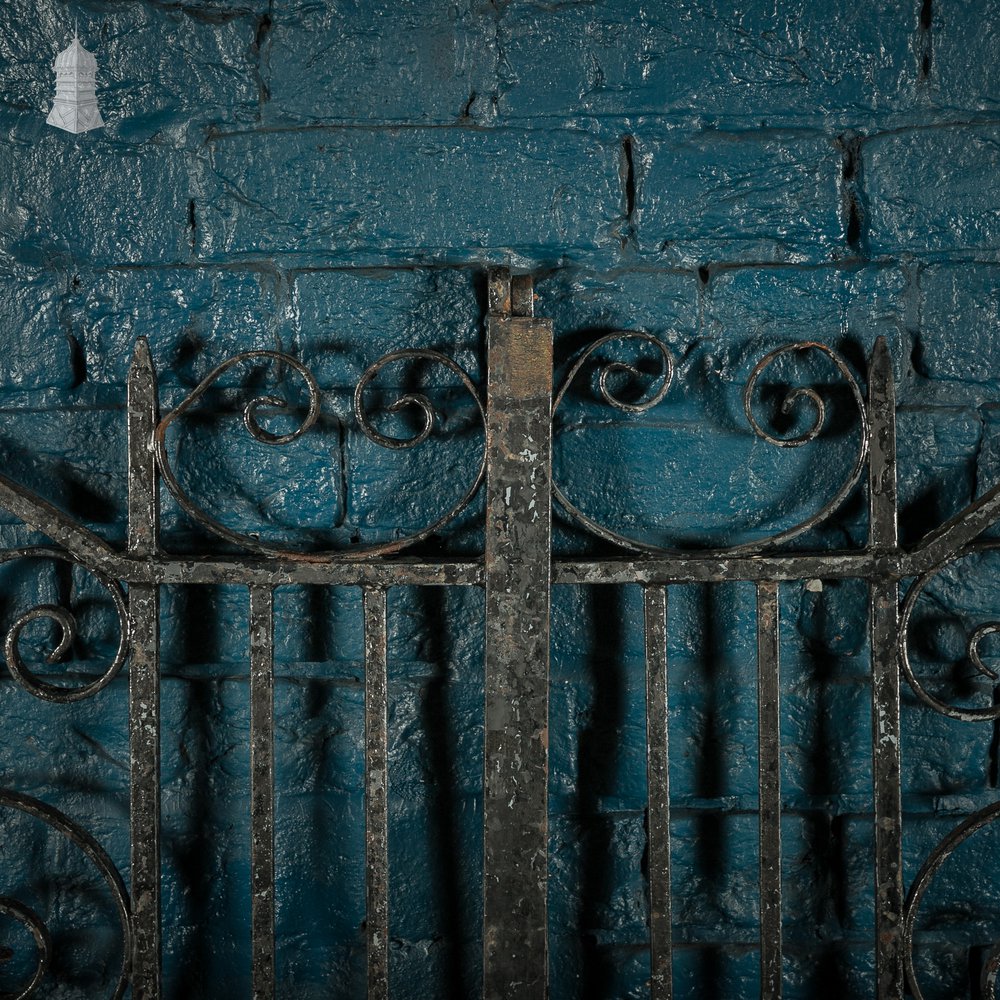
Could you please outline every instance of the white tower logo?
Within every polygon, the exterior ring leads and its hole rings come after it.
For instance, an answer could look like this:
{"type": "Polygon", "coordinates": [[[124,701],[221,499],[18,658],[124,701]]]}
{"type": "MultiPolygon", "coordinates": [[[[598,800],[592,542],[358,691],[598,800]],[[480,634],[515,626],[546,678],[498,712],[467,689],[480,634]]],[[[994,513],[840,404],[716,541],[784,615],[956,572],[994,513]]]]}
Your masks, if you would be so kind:
{"type": "Polygon", "coordinates": [[[54,65],[56,76],[56,96],[46,123],[75,134],[81,133],[104,126],[97,102],[95,89],[97,63],[96,58],[81,45],[75,33],[72,43],[56,57],[54,65]]]}

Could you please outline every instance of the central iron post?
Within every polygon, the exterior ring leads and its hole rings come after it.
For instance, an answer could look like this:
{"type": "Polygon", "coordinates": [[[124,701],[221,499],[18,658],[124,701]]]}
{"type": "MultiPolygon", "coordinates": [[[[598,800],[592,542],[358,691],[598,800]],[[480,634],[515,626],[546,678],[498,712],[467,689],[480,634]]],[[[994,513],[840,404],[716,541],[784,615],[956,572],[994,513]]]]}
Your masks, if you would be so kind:
{"type": "Polygon", "coordinates": [[[547,995],[547,859],[548,699],[550,638],[552,322],[533,318],[533,288],[530,276],[511,277],[506,270],[491,272],[489,279],[487,453],[484,842],[484,1000],[543,1000],[547,995]]]}

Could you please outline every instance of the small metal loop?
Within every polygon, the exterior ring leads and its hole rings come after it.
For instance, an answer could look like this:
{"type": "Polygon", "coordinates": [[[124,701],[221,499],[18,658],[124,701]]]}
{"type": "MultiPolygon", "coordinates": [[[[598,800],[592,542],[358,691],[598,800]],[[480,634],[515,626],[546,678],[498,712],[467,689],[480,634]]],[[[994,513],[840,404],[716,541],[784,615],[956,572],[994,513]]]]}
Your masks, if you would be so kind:
{"type": "Polygon", "coordinates": [[[56,645],[44,658],[49,665],[61,662],[69,652],[77,636],[78,627],[76,617],[67,609],[56,605],[46,604],[39,605],[21,614],[8,630],[4,645],[7,667],[18,685],[36,697],[47,701],[64,704],[83,700],[96,694],[108,685],[119,673],[126,659],[128,650],[128,619],[124,593],[119,583],[79,562],[62,550],[38,547],[0,552],[0,565],[20,558],[51,559],[81,567],[95,578],[111,597],[118,618],[119,636],[118,648],[108,669],[97,679],[77,687],[58,685],[41,680],[26,664],[21,654],[20,643],[24,628],[33,620],[50,620],[58,627],[60,635],[56,645]]]}
{"type": "Polygon", "coordinates": [[[733,547],[729,550],[735,554],[750,554],[770,549],[802,535],[826,520],[843,504],[862,476],[869,450],[871,433],[867,409],[863,395],[854,374],[840,355],[825,344],[809,341],[788,344],[771,351],[754,366],[743,392],[743,405],[748,421],[756,434],[766,442],[779,447],[798,447],[818,439],[825,425],[827,413],[825,401],[813,387],[797,387],[786,394],[781,403],[781,412],[791,414],[800,400],[807,401],[815,413],[812,425],[804,432],[788,438],[779,438],[765,431],[755,418],[752,407],[753,392],[760,375],[781,356],[808,351],[817,351],[832,362],[849,389],[857,412],[860,431],[860,440],[852,469],[831,498],[815,514],[791,527],[760,540],[733,547]]]}
{"type": "MultiPolygon", "coordinates": [[[[753,394],[759,378],[778,358],[786,355],[811,350],[818,350],[832,360],[847,382],[856,386],[854,377],[840,356],[825,345],[817,342],[801,342],[782,346],[768,353],[753,368],[743,391],[743,405],[747,419],[757,436],[771,444],[780,447],[797,447],[815,440],[821,433],[826,420],[826,403],[813,387],[797,387],[785,394],[779,408],[781,413],[791,416],[800,400],[807,400],[814,410],[813,422],[804,432],[787,438],[780,438],[768,432],[758,421],[753,412],[753,394]]],[[[864,408],[862,399],[861,404],[862,412],[864,408]]]]}
{"type": "MultiPolygon", "coordinates": [[[[128,985],[132,943],[132,928],[129,896],[123,879],[108,855],[92,835],[56,808],[34,797],[0,788],[0,807],[14,809],[42,822],[65,837],[85,854],[107,884],[117,909],[122,932],[122,957],[120,973],[111,1000],[120,1000],[128,985]]],[[[34,994],[50,963],[51,953],[51,942],[48,931],[43,921],[27,907],[15,900],[1,898],[0,911],[23,923],[32,931],[39,949],[39,963],[30,985],[17,996],[17,1000],[26,1000],[34,994]]]]}
{"type": "Polygon", "coordinates": [[[20,923],[30,931],[35,939],[37,954],[35,969],[30,980],[18,993],[2,995],[10,1000],[29,1000],[36,992],[44,977],[51,962],[52,952],[51,936],[46,924],[32,909],[16,900],[8,897],[0,897],[0,913],[20,923]]]}
{"type": "MultiPolygon", "coordinates": [[[[397,438],[382,433],[374,425],[365,405],[365,393],[380,373],[391,364],[419,362],[439,364],[456,375],[475,404],[484,429],[486,424],[485,409],[478,390],[465,370],[452,359],[437,351],[426,349],[407,349],[389,353],[375,362],[363,373],[356,386],[353,398],[353,411],[359,426],[367,438],[381,447],[397,450],[416,447],[428,439],[436,427],[435,411],[429,398],[421,393],[405,393],[386,407],[387,412],[398,413],[413,408],[421,414],[421,425],[417,433],[407,438],[397,438]]],[[[458,516],[470,503],[478,491],[485,476],[486,464],[486,452],[484,444],[481,460],[475,475],[461,498],[429,526],[395,541],[372,546],[350,553],[351,557],[394,553],[431,535],[458,516]]]]}
{"type": "MultiPolygon", "coordinates": [[[[910,587],[902,604],[899,626],[898,650],[901,669],[912,690],[921,702],[941,714],[960,721],[972,722],[993,721],[1000,719],[1000,703],[982,708],[963,708],[950,705],[927,692],[913,671],[909,655],[908,633],[916,602],[928,583],[952,562],[968,553],[959,554],[920,576],[910,587]]],[[[980,642],[988,635],[1000,632],[1000,622],[992,621],[978,626],[967,639],[967,655],[979,674],[994,680],[998,679],[997,673],[983,663],[979,649],[980,642]]]]}
{"type": "Polygon", "coordinates": [[[464,386],[477,399],[479,394],[465,372],[451,359],[437,351],[412,349],[393,352],[384,356],[366,369],[356,386],[353,398],[353,409],[356,420],[367,438],[382,447],[393,449],[401,449],[414,447],[424,442],[434,430],[436,419],[434,408],[427,396],[420,393],[406,393],[387,407],[388,412],[397,413],[413,408],[421,413],[421,428],[416,434],[408,438],[398,438],[383,434],[373,424],[364,404],[365,392],[384,368],[395,363],[410,361],[426,361],[440,364],[459,376],[464,386]]]}
{"type": "Polygon", "coordinates": [[[295,371],[305,382],[309,402],[305,416],[293,430],[285,434],[275,434],[265,429],[258,420],[258,412],[267,406],[285,412],[291,412],[291,406],[285,398],[270,394],[256,397],[247,403],[243,411],[243,424],[255,440],[266,445],[279,446],[294,442],[309,430],[319,418],[321,397],[318,385],[312,372],[298,360],[280,352],[260,350],[241,353],[216,366],[176,408],[160,420],[154,431],[154,442],[159,470],[169,490],[186,513],[199,524],[214,534],[243,548],[263,555],[286,555],[294,559],[297,554],[264,545],[251,533],[242,533],[231,530],[212,517],[190,497],[180,484],[171,464],[166,445],[166,435],[169,427],[194,406],[212,385],[228,370],[241,363],[254,360],[274,361],[295,371]]]}
{"type": "Polygon", "coordinates": [[[675,364],[673,358],[665,344],[655,336],[643,331],[615,331],[600,338],[588,346],[578,355],[562,382],[553,400],[552,412],[554,416],[565,396],[567,391],[591,356],[606,344],[618,341],[637,341],[650,343],[658,350],[662,363],[662,372],[656,376],[658,387],[650,397],[637,402],[629,402],[622,399],[611,389],[610,378],[617,374],[626,374],[637,379],[647,376],[632,364],[619,361],[606,362],[600,369],[598,380],[600,395],[608,405],[625,412],[639,413],[647,411],[662,401],[672,384],[675,372],[675,364]]]}
{"type": "Polygon", "coordinates": [[[991,634],[1000,633],[1000,622],[993,621],[979,626],[969,638],[967,648],[969,658],[980,674],[994,681],[1000,679],[1000,675],[994,670],[986,666],[982,660],[979,650],[979,645],[982,639],[991,634]]]}
{"type": "MultiPolygon", "coordinates": [[[[651,343],[659,352],[663,365],[655,392],[646,399],[631,403],[621,399],[611,388],[610,379],[617,374],[625,374],[635,378],[645,376],[633,365],[619,361],[607,362],[601,367],[598,378],[598,386],[601,397],[609,405],[623,412],[640,413],[649,410],[664,399],[673,381],[675,370],[673,358],[665,344],[655,336],[643,331],[616,331],[600,338],[585,348],[576,357],[554,396],[552,408],[553,419],[571,386],[589,359],[604,345],[616,341],[637,341],[651,343]]],[[[553,478],[552,489],[553,498],[570,517],[593,535],[630,551],[662,552],[667,550],[631,539],[601,524],[584,513],[570,501],[553,478]]]]}
{"type": "Polygon", "coordinates": [[[288,402],[279,396],[265,395],[254,399],[247,403],[243,412],[244,424],[250,434],[261,443],[279,446],[293,441],[303,433],[305,426],[305,422],[294,431],[283,435],[275,435],[261,426],[256,417],[257,410],[267,407],[286,412],[291,411],[288,402]]]}

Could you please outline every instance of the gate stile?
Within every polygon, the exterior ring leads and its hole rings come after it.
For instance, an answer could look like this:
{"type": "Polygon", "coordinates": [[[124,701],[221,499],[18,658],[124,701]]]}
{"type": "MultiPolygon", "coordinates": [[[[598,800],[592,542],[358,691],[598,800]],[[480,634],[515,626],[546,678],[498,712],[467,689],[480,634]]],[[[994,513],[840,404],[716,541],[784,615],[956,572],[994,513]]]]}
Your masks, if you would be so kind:
{"type": "MultiPolygon", "coordinates": [[[[748,581],[756,585],[759,802],[760,996],[772,1000],[782,996],[780,598],[782,583],[850,578],[868,582],[871,645],[875,943],[877,1000],[902,1000],[905,988],[921,996],[913,967],[913,933],[923,893],[941,864],[961,842],[1000,815],[997,802],[963,820],[927,857],[904,902],[901,858],[900,673],[926,706],[960,720],[997,720],[1000,707],[956,709],[924,690],[909,662],[906,634],[917,598],[934,575],[958,558],[1000,543],[972,543],[1000,517],[1000,484],[907,551],[898,546],[893,376],[885,340],[874,344],[864,397],[848,366],[826,346],[807,341],[770,352],[753,368],[743,396],[752,432],[775,446],[794,447],[816,439],[827,413],[816,389],[792,389],[782,402],[786,412],[800,400],[812,405],[815,421],[804,433],[778,438],[761,427],[753,413],[755,385],[778,358],[813,351],[825,356],[845,379],[859,414],[859,446],[852,472],[830,502],[803,523],[757,542],[698,552],[659,548],[623,536],[578,511],[551,478],[552,419],[572,382],[605,345],[629,339],[658,350],[663,366],[659,388],[637,404],[615,394],[613,376],[641,374],[625,361],[603,362],[597,384],[603,402],[626,412],[646,411],[665,397],[675,371],[667,347],[647,333],[610,333],[585,350],[553,393],[551,322],[534,318],[532,280],[502,270],[490,273],[487,327],[488,397],[484,407],[471,380],[453,361],[435,351],[398,350],[366,370],[354,394],[354,414],[364,434],[385,447],[417,446],[433,431],[434,411],[426,397],[410,392],[389,409],[413,408],[424,420],[419,432],[403,440],[376,431],[366,410],[365,392],[386,365],[416,361],[441,364],[460,380],[485,420],[484,460],[463,499],[433,525],[404,539],[343,552],[304,553],[272,546],[213,521],[183,490],[170,465],[165,432],[223,373],[242,360],[277,361],[306,382],[309,412],[291,434],[270,434],[256,419],[261,407],[289,408],[274,396],[253,400],[244,411],[245,428],[259,441],[279,445],[295,440],[316,421],[320,394],[313,376],[296,360],[270,351],[252,351],[221,364],[173,412],[160,419],[154,367],[145,341],[138,342],[128,377],[128,541],[122,553],[42,499],[0,473],[0,505],[59,547],[11,550],[0,559],[45,558],[75,563],[94,575],[114,601],[123,635],[118,653],[105,674],[79,687],[49,684],[25,665],[18,647],[22,630],[33,618],[49,618],[62,635],[52,663],[71,646],[76,623],[65,610],[46,605],[25,612],[8,632],[5,658],[14,680],[37,697],[64,703],[97,694],[129,662],[131,893],[98,843],[63,813],[29,796],[0,790],[0,805],[37,817],[81,848],[106,880],[121,914],[125,959],[115,998],[130,985],[135,1000],[157,1000],[161,995],[159,588],[164,585],[241,584],[247,588],[249,609],[251,804],[251,981],[254,1000],[269,1000],[276,992],[274,808],[274,589],[295,584],[360,587],[363,600],[365,687],[365,811],[367,988],[368,1000],[389,1000],[390,991],[388,822],[387,591],[396,586],[474,586],[486,591],[483,945],[483,997],[543,1000],[548,995],[547,892],[548,673],[551,585],[638,584],[644,590],[651,1000],[673,1000],[667,628],[670,589],[682,584],[748,581]],[[785,553],[780,549],[836,511],[867,471],[869,542],[860,550],[785,553]],[[486,480],[485,552],[480,558],[418,558],[399,555],[408,545],[426,538],[464,509],[486,480]],[[242,556],[171,556],[159,548],[159,482],[198,523],[245,551],[242,556]],[[552,557],[550,497],[587,532],[617,546],[620,554],[604,557],[552,557]],[[900,582],[914,578],[900,606],[900,582]]],[[[45,922],[17,901],[0,897],[0,913],[22,923],[38,942],[38,971],[19,996],[33,995],[51,960],[45,922]]],[[[991,621],[969,637],[968,657],[986,675],[978,643],[1000,626],[991,621]]],[[[993,997],[1000,955],[994,951],[983,972],[983,995],[993,997]]]]}

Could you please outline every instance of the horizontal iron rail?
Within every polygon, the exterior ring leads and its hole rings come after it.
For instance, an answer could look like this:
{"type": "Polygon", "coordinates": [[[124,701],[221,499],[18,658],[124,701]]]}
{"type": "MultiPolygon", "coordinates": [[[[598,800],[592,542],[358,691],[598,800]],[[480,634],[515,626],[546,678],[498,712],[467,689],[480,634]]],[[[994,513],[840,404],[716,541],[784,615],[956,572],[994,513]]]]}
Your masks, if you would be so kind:
{"type": "MultiPolygon", "coordinates": [[[[480,557],[445,559],[381,559],[376,562],[363,562],[346,558],[319,562],[251,558],[137,557],[115,552],[105,557],[81,559],[82,564],[124,583],[204,585],[236,584],[262,586],[314,585],[380,587],[405,586],[485,586],[484,560],[480,557]]],[[[925,573],[930,567],[920,551],[888,553],[859,550],[779,555],[752,555],[730,556],[724,550],[686,555],[595,558],[567,557],[552,560],[553,585],[598,584],[673,584],[736,581],[783,581],[850,578],[898,581],[925,573]]],[[[946,553],[942,561],[955,556],[958,550],[946,553]]]]}

